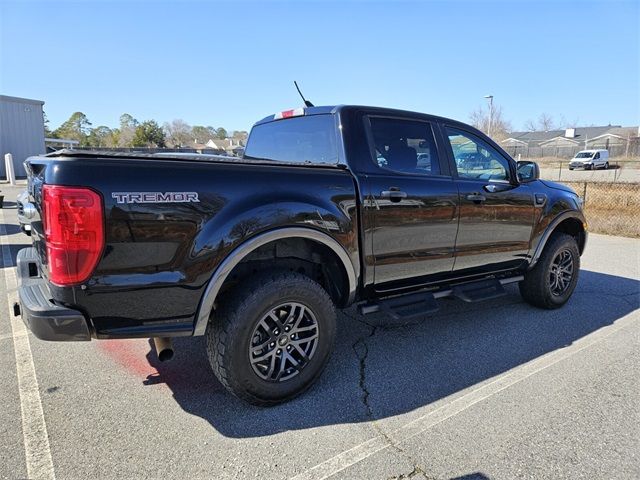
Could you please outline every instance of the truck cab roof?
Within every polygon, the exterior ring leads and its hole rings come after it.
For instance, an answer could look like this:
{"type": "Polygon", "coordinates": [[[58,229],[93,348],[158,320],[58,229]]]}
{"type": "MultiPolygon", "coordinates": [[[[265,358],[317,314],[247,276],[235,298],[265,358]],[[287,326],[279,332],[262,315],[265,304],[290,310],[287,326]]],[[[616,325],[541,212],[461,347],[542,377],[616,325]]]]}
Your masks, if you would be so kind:
{"type": "Polygon", "coordinates": [[[254,126],[277,120],[289,118],[302,115],[306,116],[324,114],[331,114],[336,113],[341,105],[333,106],[320,106],[297,108],[284,110],[265,117],[254,124],[254,126]],[[289,112],[293,113],[286,115],[289,112]]]}
{"type": "Polygon", "coordinates": [[[345,110],[365,110],[371,112],[388,115],[407,116],[418,116],[436,121],[445,121],[450,124],[461,124],[461,122],[448,118],[419,112],[396,109],[375,106],[338,104],[340,105],[334,105],[307,107],[300,107],[281,111],[265,117],[254,124],[254,126],[275,121],[301,116],[306,116],[328,114],[335,114],[345,110]]]}

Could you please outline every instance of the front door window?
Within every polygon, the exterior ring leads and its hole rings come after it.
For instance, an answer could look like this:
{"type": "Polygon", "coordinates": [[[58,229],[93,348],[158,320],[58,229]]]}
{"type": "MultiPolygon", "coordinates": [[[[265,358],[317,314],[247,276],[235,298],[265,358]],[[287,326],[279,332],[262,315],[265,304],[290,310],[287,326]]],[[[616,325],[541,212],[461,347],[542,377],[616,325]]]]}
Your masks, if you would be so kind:
{"type": "Polygon", "coordinates": [[[454,128],[446,127],[447,135],[452,149],[459,178],[476,180],[497,181],[509,181],[509,164],[508,160],[487,143],[474,135],[454,128]]]}

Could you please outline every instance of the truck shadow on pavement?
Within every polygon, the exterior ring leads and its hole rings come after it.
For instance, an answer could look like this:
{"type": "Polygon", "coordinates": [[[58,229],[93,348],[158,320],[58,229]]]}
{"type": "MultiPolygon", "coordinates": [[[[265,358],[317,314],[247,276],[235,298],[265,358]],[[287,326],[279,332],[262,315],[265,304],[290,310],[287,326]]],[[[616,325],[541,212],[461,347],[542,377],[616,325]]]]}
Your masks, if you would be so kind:
{"type": "Polygon", "coordinates": [[[4,224],[5,231],[7,235],[12,235],[20,232],[21,231],[20,226],[13,224],[4,224]]]}
{"type": "MultiPolygon", "coordinates": [[[[13,260],[11,267],[12,269],[15,265],[18,252],[22,249],[31,247],[33,245],[31,244],[9,244],[8,246],[10,250],[11,256],[13,260]]],[[[0,268],[7,268],[3,264],[0,268]]],[[[4,226],[8,227],[11,225],[6,225],[4,226]]],[[[19,227],[15,227],[19,230],[20,232],[19,227]]]]}
{"type": "Polygon", "coordinates": [[[440,311],[408,324],[394,322],[379,314],[362,317],[353,308],[339,315],[337,337],[332,359],[319,381],[305,394],[285,404],[269,408],[258,408],[246,404],[227,393],[212,374],[206,355],[204,338],[176,338],[174,342],[176,354],[172,362],[160,364],[151,348],[146,358],[159,374],[147,377],[145,384],[164,383],[170,388],[175,399],[184,410],[205,419],[221,434],[235,438],[268,436],[283,431],[381,419],[409,412],[505,372],[549,352],[565,346],[623,317],[640,306],[640,281],[583,270],[574,296],[563,308],[551,311],[536,309],[523,302],[516,288],[510,286],[508,295],[496,300],[473,304],[452,300],[442,300],[440,311]]]}

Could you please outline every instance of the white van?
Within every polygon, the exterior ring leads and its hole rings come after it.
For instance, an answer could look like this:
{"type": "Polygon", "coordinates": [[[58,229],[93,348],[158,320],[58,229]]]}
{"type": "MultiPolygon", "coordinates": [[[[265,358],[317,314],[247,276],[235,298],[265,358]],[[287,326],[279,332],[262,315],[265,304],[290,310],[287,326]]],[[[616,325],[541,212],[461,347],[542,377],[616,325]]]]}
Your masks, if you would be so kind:
{"type": "Polygon", "coordinates": [[[569,169],[572,170],[576,168],[592,169],[601,167],[605,169],[609,169],[609,161],[608,163],[609,154],[608,150],[600,149],[602,150],[585,150],[578,152],[569,164],[569,169]]]}

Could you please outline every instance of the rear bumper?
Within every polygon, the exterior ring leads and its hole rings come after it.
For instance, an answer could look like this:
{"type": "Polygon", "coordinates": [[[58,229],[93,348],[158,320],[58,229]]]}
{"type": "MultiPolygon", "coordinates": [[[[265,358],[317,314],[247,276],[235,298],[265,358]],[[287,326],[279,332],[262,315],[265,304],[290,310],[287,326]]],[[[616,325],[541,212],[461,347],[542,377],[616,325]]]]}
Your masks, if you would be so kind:
{"type": "Polygon", "coordinates": [[[17,258],[17,268],[19,303],[19,313],[28,328],[33,332],[35,336],[43,340],[58,341],[87,341],[91,339],[91,334],[86,320],[83,314],[79,311],[58,305],[52,302],[47,280],[39,276],[37,268],[37,256],[34,248],[26,248],[19,251],[17,258]]]}

